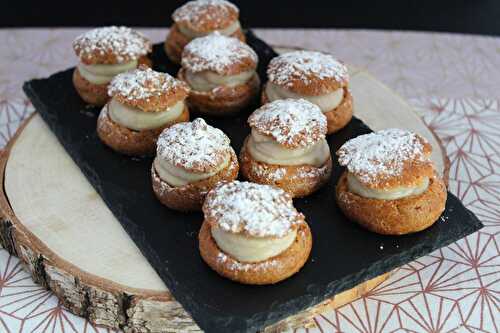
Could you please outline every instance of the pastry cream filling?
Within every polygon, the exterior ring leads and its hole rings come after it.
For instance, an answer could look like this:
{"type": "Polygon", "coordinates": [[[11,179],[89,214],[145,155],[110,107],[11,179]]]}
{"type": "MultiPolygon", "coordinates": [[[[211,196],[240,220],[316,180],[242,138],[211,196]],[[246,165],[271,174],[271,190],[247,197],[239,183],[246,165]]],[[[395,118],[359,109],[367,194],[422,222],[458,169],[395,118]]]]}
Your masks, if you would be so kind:
{"type": "Polygon", "coordinates": [[[233,75],[220,75],[214,72],[209,71],[194,73],[186,70],[186,79],[188,83],[193,90],[200,91],[210,91],[215,88],[221,86],[226,86],[233,87],[244,84],[254,76],[255,72],[254,70],[250,70],[233,75]]]}
{"type": "Polygon", "coordinates": [[[160,127],[165,124],[174,120],[180,116],[184,109],[184,101],[180,101],[163,111],[157,112],[145,112],[139,109],[121,104],[113,98],[108,105],[108,114],[113,121],[123,126],[136,131],[152,129],[160,127]]]}
{"type": "Polygon", "coordinates": [[[339,106],[343,99],[344,93],[344,89],[340,88],[330,93],[322,95],[317,96],[303,95],[292,92],[280,86],[274,84],[268,81],[265,90],[266,95],[271,103],[274,100],[290,98],[297,99],[305,99],[310,102],[319,106],[323,113],[331,111],[339,106]]]}
{"type": "Polygon", "coordinates": [[[77,67],[81,75],[88,81],[94,84],[105,84],[110,82],[116,75],[129,70],[137,68],[138,60],[134,60],[126,63],[116,64],[100,64],[88,65],[81,63],[78,64],[77,67]]]}
{"type": "Polygon", "coordinates": [[[249,153],[255,160],[269,164],[286,165],[311,165],[317,167],[321,167],[327,161],[330,156],[330,151],[326,139],[321,140],[309,147],[293,149],[287,148],[276,142],[273,138],[259,134],[254,130],[252,130],[251,135],[247,143],[247,148],[249,153]]]}
{"type": "Polygon", "coordinates": [[[288,234],[281,238],[261,237],[255,237],[229,232],[217,227],[211,227],[211,233],[213,238],[220,249],[237,260],[243,262],[258,262],[263,261],[278,255],[288,249],[297,237],[297,230],[291,230],[288,234]]]}
{"type": "Polygon", "coordinates": [[[179,31],[185,36],[190,39],[193,39],[199,37],[205,36],[209,34],[214,32],[218,32],[223,35],[228,36],[232,35],[234,33],[241,28],[240,23],[237,19],[236,21],[231,24],[227,27],[223,29],[215,30],[207,32],[198,32],[181,25],[178,25],[179,31]]]}
{"type": "Polygon", "coordinates": [[[429,178],[427,177],[423,178],[420,183],[413,186],[402,186],[389,189],[372,189],[365,186],[360,182],[359,182],[355,176],[348,172],[347,179],[348,187],[350,191],[363,197],[368,198],[378,199],[385,200],[394,200],[415,195],[418,195],[426,191],[429,185],[429,178]]]}
{"type": "Polygon", "coordinates": [[[154,166],[156,171],[161,179],[170,185],[174,187],[182,186],[202,180],[213,176],[228,166],[231,161],[229,153],[223,163],[215,170],[211,172],[207,173],[197,173],[186,171],[185,169],[177,167],[166,161],[157,157],[154,161],[154,166]]]}

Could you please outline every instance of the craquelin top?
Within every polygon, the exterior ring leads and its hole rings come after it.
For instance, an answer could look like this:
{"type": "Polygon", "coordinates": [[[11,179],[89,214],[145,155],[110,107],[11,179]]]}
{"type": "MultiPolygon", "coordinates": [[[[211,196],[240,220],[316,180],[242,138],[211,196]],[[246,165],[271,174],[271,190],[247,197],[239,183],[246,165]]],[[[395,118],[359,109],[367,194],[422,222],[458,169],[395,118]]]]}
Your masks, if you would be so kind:
{"type": "Polygon", "coordinates": [[[399,186],[411,186],[416,184],[424,177],[432,177],[435,173],[433,164],[430,159],[432,148],[429,142],[417,134],[401,129],[388,129],[360,136],[346,142],[337,152],[339,164],[347,167],[348,171],[352,174],[364,185],[370,188],[381,189],[387,189],[399,186]]]}
{"type": "Polygon", "coordinates": [[[108,87],[108,95],[114,98],[120,103],[129,106],[134,107],[146,112],[160,112],[180,101],[185,99],[189,92],[189,87],[182,81],[178,80],[166,73],[158,72],[151,69],[145,66],[140,66],[139,68],[118,74],[113,78],[108,87]]]}
{"type": "Polygon", "coordinates": [[[272,137],[278,143],[288,148],[302,148],[312,145],[325,137],[327,132],[327,119],[318,106],[303,99],[284,99],[271,102],[264,105],[252,113],[248,119],[248,124],[260,134],[272,137]]]}
{"type": "Polygon", "coordinates": [[[269,81],[277,85],[299,94],[310,95],[320,95],[328,93],[348,85],[349,77],[347,67],[330,55],[324,53],[312,51],[295,51],[282,54],[272,59],[269,64],[267,70],[269,81]]]}
{"type": "Polygon", "coordinates": [[[226,28],[238,19],[239,15],[239,9],[233,4],[224,0],[197,0],[188,2],[174,11],[172,18],[175,23],[184,26],[190,30],[203,33],[226,28]]]}
{"type": "Polygon", "coordinates": [[[148,54],[152,49],[152,44],[144,35],[130,28],[122,26],[111,26],[107,27],[97,28],[89,31],[77,37],[73,42],[73,47],[76,54],[84,64],[111,64],[126,63],[137,59],[148,54]]]}
{"type": "Polygon", "coordinates": [[[220,130],[209,125],[200,117],[191,122],[178,123],[164,130],[160,135],[157,142],[157,158],[162,159],[175,166],[194,173],[208,173],[217,169],[220,165],[226,161],[232,150],[230,143],[230,139],[220,130]]]}
{"type": "Polygon", "coordinates": [[[254,70],[257,66],[258,58],[256,53],[246,44],[242,42],[237,38],[225,36],[216,32],[203,37],[197,38],[188,43],[183,50],[181,63],[183,68],[194,73],[198,72],[211,71],[221,75],[231,75],[238,74],[245,71],[254,70]]]}
{"type": "Polygon", "coordinates": [[[281,189],[273,186],[247,182],[234,181],[220,183],[208,193],[203,206],[204,219],[213,227],[219,227],[228,232],[245,234],[249,236],[260,237],[282,237],[287,235],[292,229],[296,228],[300,223],[304,223],[304,216],[295,209],[290,195],[281,189]]]}

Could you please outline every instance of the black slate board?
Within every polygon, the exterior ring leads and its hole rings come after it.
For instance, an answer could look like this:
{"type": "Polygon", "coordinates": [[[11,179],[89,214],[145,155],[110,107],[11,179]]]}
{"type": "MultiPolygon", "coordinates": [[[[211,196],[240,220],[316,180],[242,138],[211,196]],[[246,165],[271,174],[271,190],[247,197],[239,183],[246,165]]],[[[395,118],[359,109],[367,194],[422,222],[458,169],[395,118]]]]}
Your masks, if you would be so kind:
{"type": "MultiPolygon", "coordinates": [[[[113,152],[100,142],[94,129],[99,110],[85,105],[74,90],[71,79],[72,68],[45,79],[28,81],[23,88],[35,107],[65,148],[158,273],[175,297],[192,316],[199,326],[207,332],[245,332],[258,330],[318,303],[338,293],[393,269],[461,238],[481,228],[481,222],[449,192],[445,212],[442,218],[430,228],[420,233],[399,237],[382,236],[366,231],[346,219],[335,205],[334,186],[343,169],[335,162],[332,178],[327,186],[312,196],[294,201],[298,210],[304,213],[311,227],[314,240],[312,254],[308,262],[300,272],[286,281],[270,286],[248,286],[234,283],[217,275],[202,260],[198,253],[197,234],[203,218],[201,213],[184,214],[167,209],[156,200],[151,188],[150,175],[151,158],[129,158],[113,152]]],[[[253,107],[232,118],[220,119],[205,118],[208,122],[222,129],[230,136],[234,148],[238,152],[245,136],[250,132],[245,120],[253,107]]],[[[332,155],[346,140],[371,131],[359,119],[353,119],[347,127],[329,138],[332,155]]],[[[265,66],[276,53],[268,46],[248,31],[248,42],[260,56],[259,74],[265,79],[265,66]]],[[[169,63],[159,43],[154,49],[152,56],[156,69],[176,74],[177,66],[169,63]]]]}

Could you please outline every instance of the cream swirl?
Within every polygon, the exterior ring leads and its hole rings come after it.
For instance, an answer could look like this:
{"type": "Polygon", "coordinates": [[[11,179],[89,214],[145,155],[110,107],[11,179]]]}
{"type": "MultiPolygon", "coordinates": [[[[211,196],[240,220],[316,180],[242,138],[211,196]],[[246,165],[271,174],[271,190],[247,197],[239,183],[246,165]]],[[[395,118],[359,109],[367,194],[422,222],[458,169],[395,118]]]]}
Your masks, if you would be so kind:
{"type": "Polygon", "coordinates": [[[231,23],[228,27],[211,31],[205,32],[198,32],[180,24],[178,26],[180,32],[189,39],[192,39],[200,37],[205,36],[211,33],[216,32],[226,36],[229,36],[233,34],[241,28],[240,22],[237,19],[235,22],[231,23]]]}
{"type": "Polygon", "coordinates": [[[294,229],[290,230],[284,237],[260,237],[250,236],[238,233],[229,232],[217,227],[211,227],[211,234],[217,245],[221,250],[241,262],[258,262],[266,260],[280,254],[289,248],[295,240],[297,236],[297,231],[294,229]]]}
{"type": "Polygon", "coordinates": [[[245,84],[248,81],[255,75],[254,69],[249,71],[245,71],[238,74],[232,75],[221,75],[211,71],[206,71],[202,72],[194,73],[190,71],[186,71],[185,77],[187,82],[192,89],[196,91],[209,91],[220,86],[224,86],[233,87],[245,84]]]}
{"type": "Polygon", "coordinates": [[[344,97],[344,89],[340,88],[334,91],[327,94],[317,96],[297,94],[286,89],[271,82],[268,82],[265,89],[266,96],[267,96],[270,102],[280,99],[290,98],[297,99],[304,99],[316,105],[320,108],[323,113],[331,111],[338,107],[341,103],[344,97]]]}
{"type": "Polygon", "coordinates": [[[111,64],[97,64],[87,65],[82,63],[78,63],[77,67],[79,72],[81,76],[91,83],[99,85],[109,83],[116,75],[129,70],[133,69],[137,67],[138,62],[137,60],[133,60],[127,63],[111,64]]]}
{"type": "Polygon", "coordinates": [[[400,186],[388,189],[376,189],[370,188],[366,186],[359,182],[355,176],[348,172],[347,177],[348,190],[363,197],[368,198],[384,200],[394,200],[421,194],[426,191],[429,185],[429,178],[427,177],[422,178],[418,184],[411,186],[400,186]]]}
{"type": "Polygon", "coordinates": [[[184,101],[180,101],[163,111],[157,112],[145,112],[136,108],[124,105],[116,101],[114,97],[104,108],[107,108],[109,117],[115,122],[123,126],[136,131],[152,129],[160,127],[178,118],[182,113],[185,107],[184,101]]]}
{"type": "Polygon", "coordinates": [[[322,166],[328,159],[330,155],[330,151],[326,139],[322,139],[310,146],[292,149],[293,148],[287,148],[273,140],[273,138],[259,134],[253,129],[246,145],[249,153],[255,160],[269,164],[286,165],[312,165],[316,167],[322,166]]]}
{"type": "Polygon", "coordinates": [[[176,187],[182,186],[202,180],[213,176],[228,166],[230,162],[230,157],[229,153],[224,162],[219,165],[216,169],[210,172],[206,173],[199,173],[191,172],[179,167],[173,165],[167,161],[159,158],[155,158],[154,162],[154,167],[160,178],[171,186],[176,187]]]}

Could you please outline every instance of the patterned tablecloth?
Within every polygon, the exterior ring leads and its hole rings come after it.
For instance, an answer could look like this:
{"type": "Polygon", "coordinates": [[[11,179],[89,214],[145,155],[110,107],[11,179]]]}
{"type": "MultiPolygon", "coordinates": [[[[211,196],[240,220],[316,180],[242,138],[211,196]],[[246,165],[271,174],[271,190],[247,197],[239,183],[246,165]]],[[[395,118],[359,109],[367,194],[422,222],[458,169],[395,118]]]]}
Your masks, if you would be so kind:
{"type": "MultiPolygon", "coordinates": [[[[365,68],[421,109],[423,119],[441,138],[451,161],[450,188],[486,225],[481,231],[398,269],[395,275],[362,298],[335,310],[330,311],[316,317],[317,328],[296,330],[303,332],[500,332],[500,38],[445,34],[339,30],[281,30],[259,29],[256,33],[270,43],[328,51],[349,63],[365,68]]],[[[71,41],[82,29],[0,30],[0,145],[4,146],[21,122],[34,110],[21,90],[21,82],[34,77],[42,77],[74,65],[76,60],[71,48],[71,41]]],[[[35,284],[23,269],[18,259],[0,249],[0,332],[107,332],[104,328],[94,326],[64,309],[50,292],[35,284]]],[[[154,41],[162,41],[166,33],[166,29],[143,29],[154,41]]]]}

